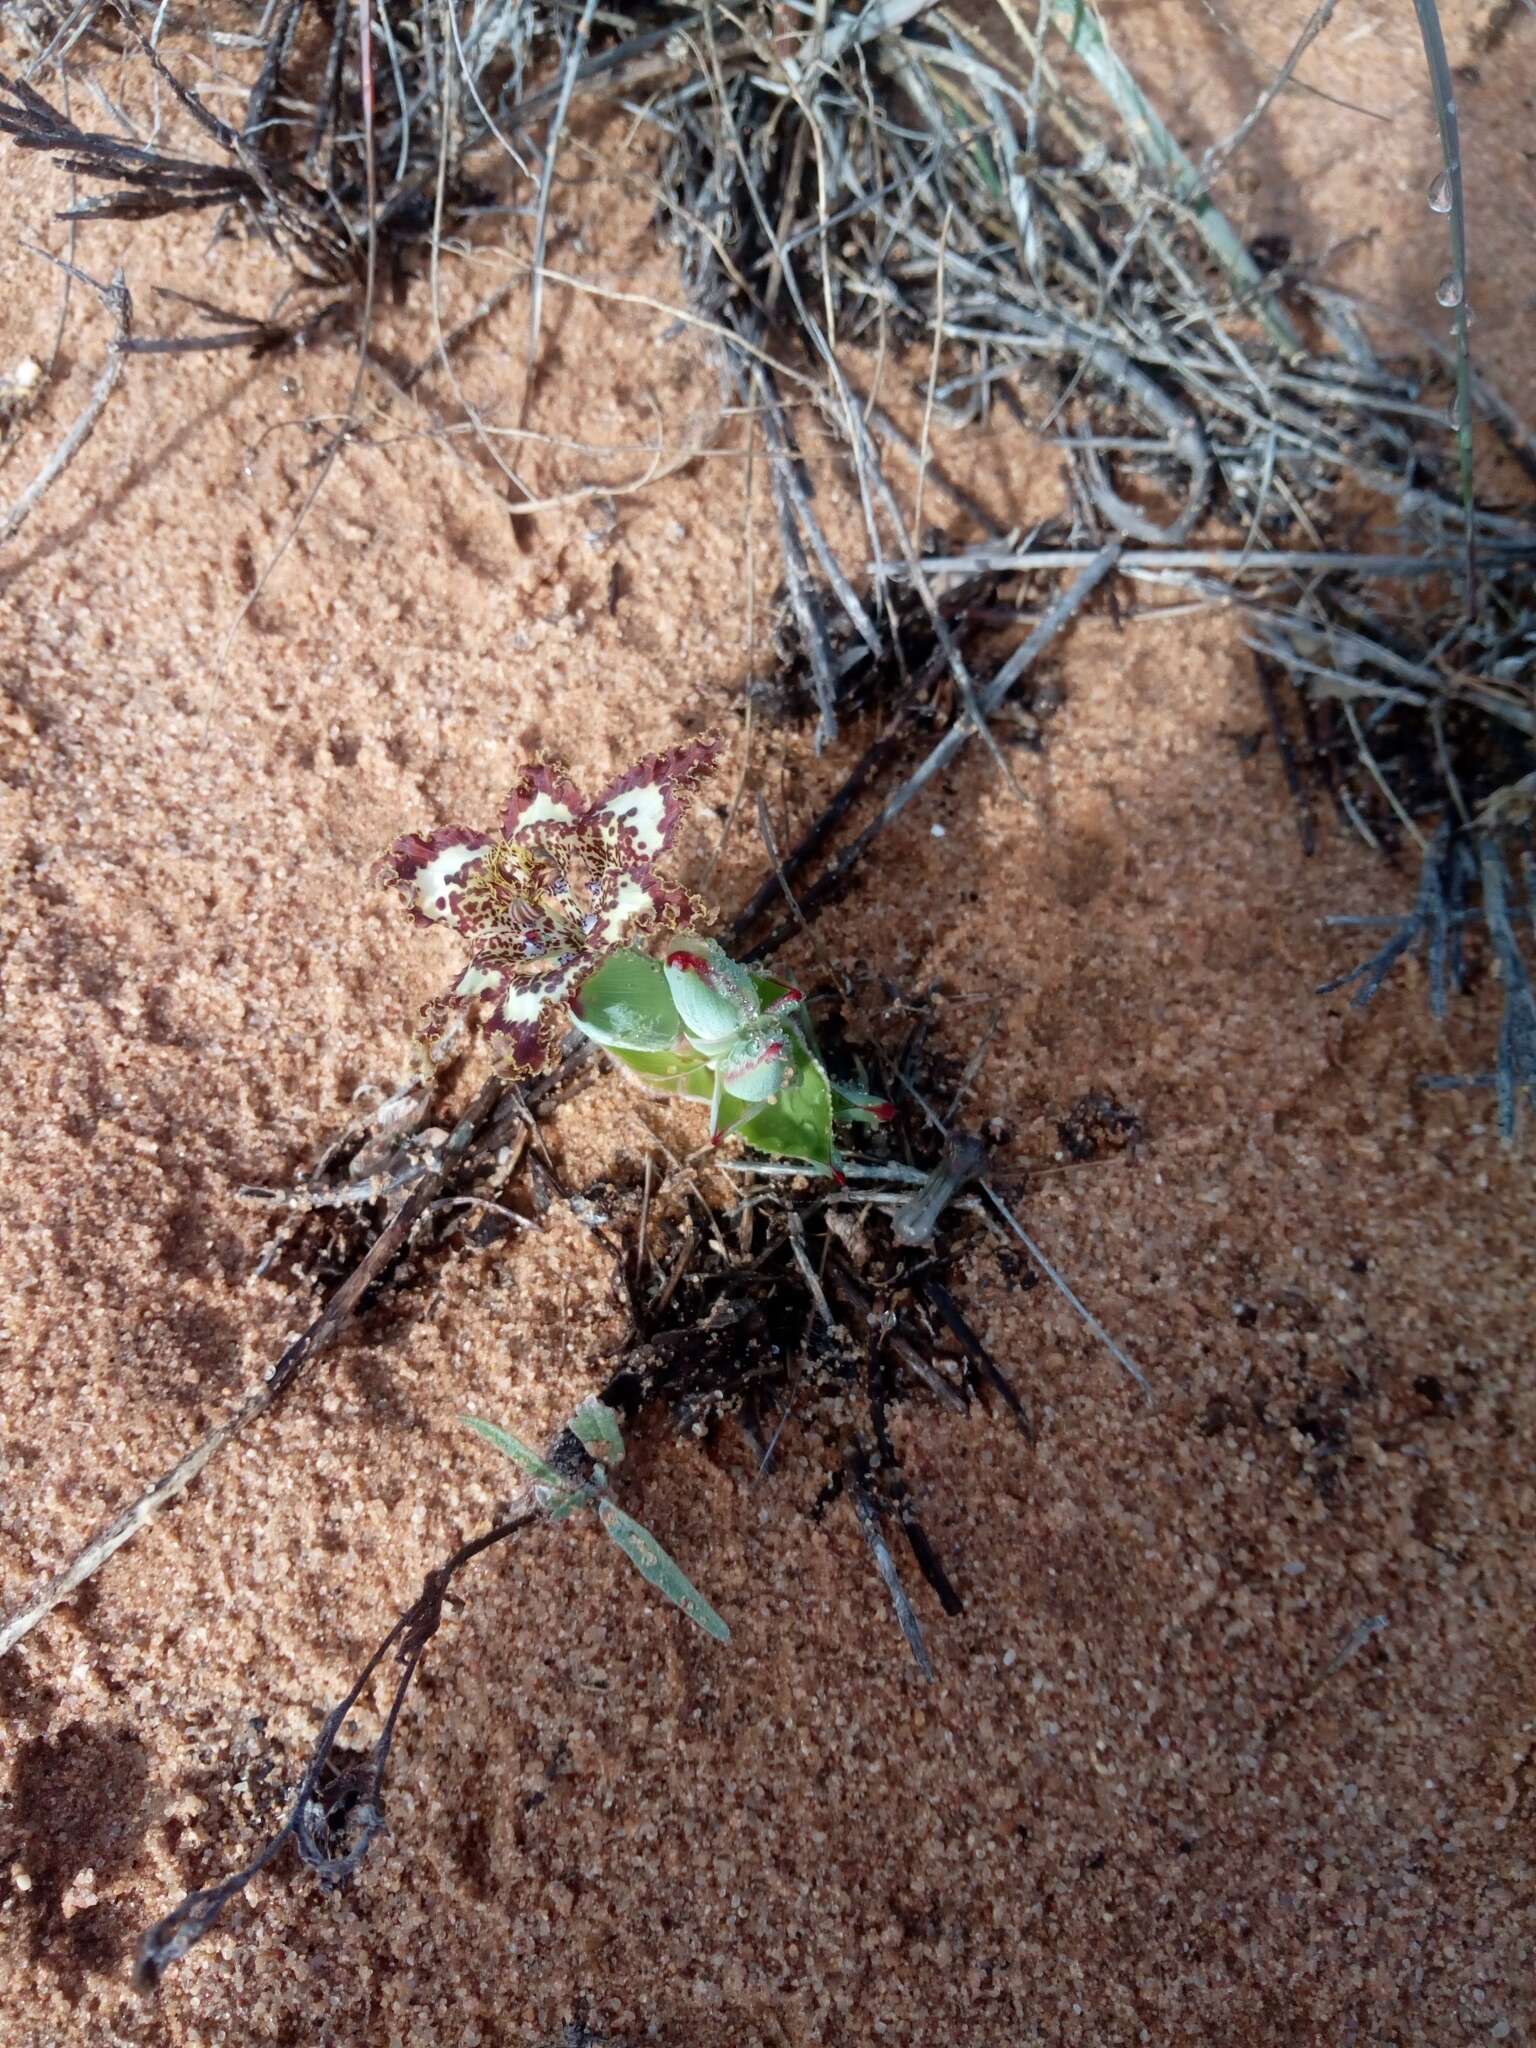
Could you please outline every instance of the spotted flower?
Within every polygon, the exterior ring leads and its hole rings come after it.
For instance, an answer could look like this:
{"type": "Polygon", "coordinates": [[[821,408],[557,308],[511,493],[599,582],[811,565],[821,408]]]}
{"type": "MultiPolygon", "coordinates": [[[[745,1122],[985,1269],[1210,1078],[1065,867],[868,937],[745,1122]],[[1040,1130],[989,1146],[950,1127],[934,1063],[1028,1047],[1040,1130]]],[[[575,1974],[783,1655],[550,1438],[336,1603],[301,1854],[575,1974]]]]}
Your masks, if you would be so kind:
{"type": "Polygon", "coordinates": [[[719,742],[711,738],[643,759],[587,802],[559,762],[526,766],[508,797],[498,833],[452,826],[398,840],[380,864],[379,879],[396,887],[418,923],[450,923],[470,946],[470,962],[452,989],[424,1007],[418,1037],[430,1058],[438,1054],[457,1014],[476,1007],[507,1072],[528,1079],[553,1065],[568,1021],[567,1004],[584,978],[616,948],[651,932],[691,927],[705,918],[705,906],[688,891],[660,886],[653,865],[670,847],[699,786],[715,765],[719,742]]]}

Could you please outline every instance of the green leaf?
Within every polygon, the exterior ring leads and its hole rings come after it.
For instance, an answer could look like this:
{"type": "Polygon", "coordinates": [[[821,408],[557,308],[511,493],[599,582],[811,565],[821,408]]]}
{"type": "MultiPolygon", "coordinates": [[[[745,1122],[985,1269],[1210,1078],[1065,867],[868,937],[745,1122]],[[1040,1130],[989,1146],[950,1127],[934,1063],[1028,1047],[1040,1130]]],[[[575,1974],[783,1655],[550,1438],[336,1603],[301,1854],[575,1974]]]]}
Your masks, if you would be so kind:
{"type": "Polygon", "coordinates": [[[730,1629],[649,1531],[606,1498],[598,1502],[599,1515],[606,1532],[646,1580],[677,1606],[691,1621],[724,1644],[730,1641],[730,1629]]]}
{"type": "Polygon", "coordinates": [[[840,1081],[831,1080],[833,1121],[850,1121],[874,1125],[890,1121],[892,1111],[888,1098],[840,1081]]]}
{"type": "MultiPolygon", "coordinates": [[[[766,1009],[788,992],[791,984],[766,976],[753,973],[751,979],[762,1007],[766,1009]]],[[[803,1005],[793,1013],[798,1017],[804,1019],[803,1005]]]]}
{"type": "Polygon", "coordinates": [[[833,1152],[831,1085],[818,1059],[795,1034],[795,1074],[775,1102],[759,1107],[748,1104],[736,1105],[728,1094],[722,1107],[721,1126],[738,1125],[740,1136],[755,1148],[769,1154],[799,1159],[828,1171],[831,1167],[833,1152]]]}
{"type": "Polygon", "coordinates": [[[481,1437],[523,1469],[536,1481],[541,1489],[548,1489],[551,1498],[541,1497],[541,1504],[547,1508],[553,1519],[562,1519],[575,1508],[584,1505],[589,1496],[586,1489],[575,1489],[541,1457],[522,1441],[498,1426],[474,1417],[464,1416],[462,1420],[481,1437]]]}
{"type": "Polygon", "coordinates": [[[684,934],[683,941],[668,954],[665,975],[685,1033],[698,1045],[712,1047],[728,1042],[755,1020],[757,998],[752,976],[729,957],[715,941],[684,934]]]}
{"type": "Polygon", "coordinates": [[[578,1026],[594,1041],[612,1050],[653,1051],[671,1047],[681,1034],[681,1023],[661,963],[634,948],[615,951],[581,984],[570,1006],[578,1026]]]}
{"type": "MultiPolygon", "coordinates": [[[[831,1088],[823,1068],[796,1031],[792,1034],[796,1049],[795,1075],[773,1104],[757,1104],[732,1096],[728,1090],[722,1093],[720,1123],[722,1130],[733,1130],[756,1149],[769,1154],[797,1159],[824,1170],[831,1169],[833,1149],[831,1088]]],[[[633,1054],[614,1049],[613,1056],[656,1089],[707,1102],[713,1098],[713,1070],[707,1061],[697,1055],[633,1054]]]]}
{"type": "Polygon", "coordinates": [[[613,1466],[622,1462],[626,1453],[618,1412],[593,1395],[583,1401],[571,1417],[570,1428],[592,1455],[613,1466]]]}
{"type": "MultiPolygon", "coordinates": [[[[833,1164],[833,1092],[816,1052],[808,1014],[801,1007],[772,1022],[775,1033],[782,1030],[796,1051],[794,1076],[773,1104],[752,1103],[724,1091],[721,1103],[720,1128],[735,1131],[758,1151],[802,1161],[827,1172],[833,1164]]],[[[714,1070],[708,1058],[688,1047],[680,1049],[669,1040],[665,1046],[650,1049],[611,1043],[598,1032],[589,1033],[606,1045],[613,1059],[659,1092],[710,1102],[714,1095],[714,1070]]],[[[750,984],[761,1007],[766,1008],[786,994],[790,984],[769,976],[750,975],[750,984]]],[[[611,961],[585,984],[578,1002],[578,1011],[594,987],[600,999],[607,1000],[603,980],[611,961]]],[[[587,1029],[587,1018],[578,1014],[578,1021],[587,1029]]]]}
{"type": "Polygon", "coordinates": [[[639,1051],[615,1046],[607,1049],[617,1062],[659,1091],[709,1100],[712,1094],[712,1073],[703,1056],[693,1051],[639,1051]]]}

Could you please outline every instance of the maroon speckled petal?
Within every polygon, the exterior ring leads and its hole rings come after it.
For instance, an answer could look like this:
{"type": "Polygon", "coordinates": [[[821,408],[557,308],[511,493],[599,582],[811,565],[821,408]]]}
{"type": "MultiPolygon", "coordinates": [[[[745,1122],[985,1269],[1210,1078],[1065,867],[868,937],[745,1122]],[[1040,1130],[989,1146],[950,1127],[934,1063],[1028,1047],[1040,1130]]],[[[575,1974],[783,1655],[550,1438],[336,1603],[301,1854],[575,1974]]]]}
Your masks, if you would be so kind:
{"type": "Polygon", "coordinates": [[[456,924],[465,886],[481,865],[493,841],[486,835],[463,827],[445,827],[426,835],[404,835],[377,863],[373,876],[379,883],[397,888],[416,922],[427,925],[441,920],[456,924]]]}
{"type": "Polygon", "coordinates": [[[710,923],[712,914],[704,899],[684,888],[664,888],[653,886],[650,891],[655,913],[654,930],[705,930],[710,923]]]}
{"type": "Polygon", "coordinates": [[[678,828],[701,784],[714,769],[722,742],[713,736],[640,761],[609,784],[594,801],[582,822],[598,828],[632,867],[647,866],[671,847],[678,828]]]}
{"type": "Polygon", "coordinates": [[[501,825],[505,836],[523,844],[535,844],[555,836],[578,823],[585,809],[585,799],[570,778],[563,763],[555,762],[525,765],[508,796],[501,825]]]}
{"type": "Polygon", "coordinates": [[[497,1053],[499,1066],[515,1079],[530,1079],[555,1065],[569,1020],[567,999],[591,966],[583,957],[539,977],[536,983],[507,978],[498,994],[487,999],[483,1014],[484,1028],[497,1053]]]}

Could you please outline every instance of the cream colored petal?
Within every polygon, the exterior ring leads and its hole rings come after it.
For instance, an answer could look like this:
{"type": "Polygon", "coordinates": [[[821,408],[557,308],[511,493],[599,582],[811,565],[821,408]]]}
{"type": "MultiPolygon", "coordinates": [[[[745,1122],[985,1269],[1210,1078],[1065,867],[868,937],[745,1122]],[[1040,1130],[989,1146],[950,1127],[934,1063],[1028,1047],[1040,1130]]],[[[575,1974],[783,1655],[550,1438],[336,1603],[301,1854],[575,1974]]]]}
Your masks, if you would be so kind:
{"type": "Polygon", "coordinates": [[[464,971],[453,990],[455,998],[466,1002],[485,995],[502,985],[506,978],[503,971],[484,967],[472,962],[464,971]]]}
{"type": "Polygon", "coordinates": [[[654,916],[655,906],[652,890],[631,877],[620,878],[613,903],[603,910],[592,932],[590,942],[594,951],[622,942],[625,934],[637,919],[654,916]]]}
{"type": "Polygon", "coordinates": [[[678,808],[665,785],[651,781],[617,792],[601,802],[592,815],[593,819],[612,831],[620,843],[636,858],[650,861],[667,847],[678,808]]]}
{"type": "Polygon", "coordinates": [[[434,921],[454,921],[463,887],[484,860],[491,842],[483,835],[452,829],[423,840],[399,841],[392,857],[393,872],[408,905],[419,917],[434,921]]]}

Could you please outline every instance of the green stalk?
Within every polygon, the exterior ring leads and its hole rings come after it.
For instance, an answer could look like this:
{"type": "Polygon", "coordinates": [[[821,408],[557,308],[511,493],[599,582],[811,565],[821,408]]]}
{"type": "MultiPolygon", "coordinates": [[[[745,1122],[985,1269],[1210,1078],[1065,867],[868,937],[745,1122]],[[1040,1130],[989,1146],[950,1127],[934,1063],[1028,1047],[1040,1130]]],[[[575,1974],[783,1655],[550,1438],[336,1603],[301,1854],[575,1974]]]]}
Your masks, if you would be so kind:
{"type": "Polygon", "coordinates": [[[1455,416],[1463,510],[1466,523],[1466,603],[1469,618],[1475,611],[1474,466],[1469,318],[1467,299],[1467,243],[1459,129],[1453,81],[1436,0],[1414,0],[1430,79],[1442,151],[1444,187],[1450,201],[1447,213],[1452,265],[1445,284],[1454,290],[1454,331],[1456,346],[1456,385],[1455,416]]]}
{"type": "Polygon", "coordinates": [[[1163,176],[1171,196],[1185,206],[1220,268],[1245,299],[1251,300],[1272,340],[1290,357],[1305,354],[1305,344],[1248,252],[1239,234],[1207,193],[1200,172],[1174,138],[1107,37],[1091,0],[1053,0],[1052,21],[1072,49],[1083,61],[1120,118],[1140,156],[1163,176]]]}

